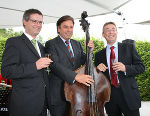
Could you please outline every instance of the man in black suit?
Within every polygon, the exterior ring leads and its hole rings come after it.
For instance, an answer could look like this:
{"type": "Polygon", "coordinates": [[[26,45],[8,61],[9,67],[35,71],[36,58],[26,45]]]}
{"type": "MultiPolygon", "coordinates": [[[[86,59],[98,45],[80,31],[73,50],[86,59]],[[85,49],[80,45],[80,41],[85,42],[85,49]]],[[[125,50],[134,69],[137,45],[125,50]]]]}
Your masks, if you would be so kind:
{"type": "Polygon", "coordinates": [[[38,10],[34,9],[29,9],[24,12],[23,19],[23,25],[25,29],[25,33],[18,37],[9,38],[6,43],[5,48],[3,55],[2,62],[2,75],[3,77],[8,79],[12,79],[12,92],[10,98],[10,107],[9,112],[11,116],[47,116],[47,107],[46,109],[47,101],[47,97],[48,93],[46,91],[48,88],[48,80],[47,73],[44,69],[49,66],[51,61],[49,58],[44,57],[44,47],[39,42],[35,41],[35,44],[31,42],[37,39],[37,36],[41,30],[43,21],[43,17],[42,13],[38,10]]]}
{"type": "MultiPolygon", "coordinates": [[[[93,83],[93,79],[92,81],[91,76],[82,74],[78,74],[74,72],[75,70],[85,63],[85,60],[86,58],[80,43],[75,40],[69,38],[71,38],[72,37],[74,24],[74,19],[71,17],[67,15],[66,16],[62,16],[57,22],[57,31],[59,35],[55,38],[46,42],[45,47],[47,52],[51,54],[53,62],[50,67],[51,67],[51,71],[49,76],[50,82],[50,110],[51,116],[67,116],[67,111],[69,110],[67,107],[68,104],[67,103],[65,99],[64,92],[64,82],[69,82],[67,83],[73,84],[75,80],[76,81],[80,83],[84,84],[88,86],[93,83]],[[68,51],[68,43],[70,49],[68,51]],[[67,44],[66,42],[67,40],[68,42],[67,44]],[[70,51],[72,52],[70,55],[70,51]]],[[[90,41],[88,45],[88,46],[92,48],[91,50],[93,51],[94,47],[94,45],[92,41],[90,41]]]]}
{"type": "Polygon", "coordinates": [[[95,54],[95,64],[99,70],[103,72],[108,78],[110,80],[111,88],[111,93],[110,100],[105,106],[106,111],[108,115],[109,116],[139,116],[139,109],[141,105],[140,95],[138,90],[138,86],[135,79],[135,75],[137,75],[144,72],[145,68],[138,54],[134,45],[133,44],[125,43],[121,43],[117,42],[117,30],[116,26],[114,22],[106,22],[103,27],[103,31],[102,36],[106,39],[107,43],[107,47],[100,51],[95,54]],[[112,51],[115,55],[115,61],[112,65],[112,68],[111,65],[111,48],[113,48],[113,51],[112,51]],[[112,75],[116,75],[116,80],[115,82],[113,81],[115,77],[112,75]],[[113,74],[111,73],[114,72],[113,74]]]}

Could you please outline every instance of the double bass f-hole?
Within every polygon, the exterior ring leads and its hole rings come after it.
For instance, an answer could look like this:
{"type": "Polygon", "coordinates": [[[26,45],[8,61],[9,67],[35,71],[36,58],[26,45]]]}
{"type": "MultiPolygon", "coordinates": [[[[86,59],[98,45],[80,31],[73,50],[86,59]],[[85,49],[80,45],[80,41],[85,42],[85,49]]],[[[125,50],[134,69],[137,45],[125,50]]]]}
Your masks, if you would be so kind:
{"type": "Polygon", "coordinates": [[[82,28],[84,31],[86,35],[86,61],[85,65],[76,70],[75,72],[78,73],[84,74],[91,75],[94,81],[94,83],[89,87],[80,83],[76,82],[72,85],[69,85],[66,81],[64,87],[66,101],[69,101],[70,105],[70,109],[68,109],[69,115],[67,116],[105,116],[104,111],[104,106],[105,102],[109,101],[110,97],[110,85],[108,80],[104,75],[104,74],[97,69],[95,67],[93,64],[93,59],[92,61],[93,53],[91,52],[91,48],[87,46],[89,42],[90,38],[89,33],[89,25],[90,25],[87,20],[84,19],[88,16],[86,11],[84,11],[81,15],[81,20],[80,20],[82,28]]]}
{"type": "Polygon", "coordinates": [[[80,109],[78,110],[76,110],[76,115],[74,116],[78,116],[79,113],[79,116],[82,112],[80,109]]]}

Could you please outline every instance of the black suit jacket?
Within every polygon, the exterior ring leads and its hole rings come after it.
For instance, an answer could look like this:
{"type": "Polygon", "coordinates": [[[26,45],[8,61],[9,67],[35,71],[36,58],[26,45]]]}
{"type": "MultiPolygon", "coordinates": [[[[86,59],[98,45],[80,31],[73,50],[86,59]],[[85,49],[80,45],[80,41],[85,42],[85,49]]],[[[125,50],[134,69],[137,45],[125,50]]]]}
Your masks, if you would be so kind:
{"type": "MultiPolygon", "coordinates": [[[[5,48],[3,55],[2,62],[2,73],[3,77],[8,79],[12,78],[12,93],[10,99],[10,109],[9,109],[11,116],[38,116],[41,112],[43,108],[45,97],[45,88],[49,88],[44,86],[49,86],[48,83],[48,78],[46,73],[44,69],[40,70],[37,70],[35,62],[40,58],[39,54],[38,53],[30,41],[25,35],[25,34],[20,35],[22,36],[11,38],[9,38],[6,43],[5,48]]],[[[39,43],[38,43],[42,57],[44,54],[44,47],[39,43]]]]}
{"type": "Polygon", "coordinates": [[[83,52],[83,50],[80,43],[76,41],[71,39],[71,44],[73,49],[74,55],[74,64],[72,63],[71,58],[69,54],[68,50],[65,44],[59,36],[55,38],[46,42],[45,47],[47,52],[51,54],[52,56],[53,63],[52,64],[50,67],[51,67],[51,71],[49,76],[50,82],[50,97],[51,105],[58,104],[59,104],[65,101],[64,90],[64,83],[65,81],[71,84],[73,84],[74,79],[76,75],[77,74],[73,71],[78,68],[83,64],[85,63],[85,55],[83,52]]]}
{"type": "MultiPolygon", "coordinates": [[[[138,86],[135,79],[135,76],[139,74],[144,72],[145,68],[138,54],[134,45],[132,44],[122,43],[118,43],[118,61],[123,63],[125,65],[126,69],[126,76],[124,72],[118,72],[118,76],[120,83],[121,89],[123,93],[125,99],[129,108],[132,110],[133,110],[137,109],[141,107],[141,103],[140,96],[138,89],[138,86]]],[[[105,64],[107,66],[106,52],[106,48],[95,54],[95,65],[97,66],[101,63],[105,64]]],[[[107,69],[104,73],[108,78],[110,81],[110,77],[109,72],[107,69]]]]}

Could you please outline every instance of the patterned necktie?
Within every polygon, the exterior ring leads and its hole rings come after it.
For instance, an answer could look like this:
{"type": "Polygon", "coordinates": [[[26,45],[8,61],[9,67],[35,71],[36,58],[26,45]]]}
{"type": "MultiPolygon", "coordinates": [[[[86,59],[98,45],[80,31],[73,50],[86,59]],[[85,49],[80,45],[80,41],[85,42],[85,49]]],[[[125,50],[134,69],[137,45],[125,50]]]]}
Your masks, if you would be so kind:
{"type": "Polygon", "coordinates": [[[115,58],[115,52],[113,51],[114,47],[113,45],[111,48],[110,46],[111,51],[110,56],[110,69],[111,81],[111,85],[117,87],[119,86],[117,78],[117,74],[116,73],[113,69],[112,66],[114,62],[115,58]]]}
{"type": "Polygon", "coordinates": [[[37,51],[36,40],[37,39],[32,39],[31,42],[37,51]]]}
{"type": "Polygon", "coordinates": [[[74,57],[71,49],[69,43],[69,41],[65,41],[67,48],[71,57],[72,62],[74,63],[74,57]]]}

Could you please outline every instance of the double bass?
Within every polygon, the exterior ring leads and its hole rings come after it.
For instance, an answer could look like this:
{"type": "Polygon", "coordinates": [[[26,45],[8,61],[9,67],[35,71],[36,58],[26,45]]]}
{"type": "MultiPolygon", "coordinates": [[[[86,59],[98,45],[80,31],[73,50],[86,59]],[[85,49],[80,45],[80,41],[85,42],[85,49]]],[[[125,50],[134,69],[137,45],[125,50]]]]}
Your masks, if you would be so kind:
{"type": "Polygon", "coordinates": [[[65,81],[64,89],[66,100],[70,102],[69,116],[105,116],[104,111],[104,107],[105,103],[109,101],[110,97],[110,85],[108,80],[102,72],[101,73],[98,69],[97,70],[93,64],[93,60],[92,59],[93,54],[94,53],[90,52],[90,47],[87,46],[88,43],[90,39],[89,32],[89,24],[85,18],[87,17],[87,13],[85,10],[81,15],[81,20],[80,20],[82,27],[82,28],[86,34],[86,61],[85,65],[75,71],[77,73],[91,75],[93,80],[94,80],[94,83],[91,85],[89,87],[80,83],[76,82],[72,85],[70,85],[66,82],[65,81]]]}

